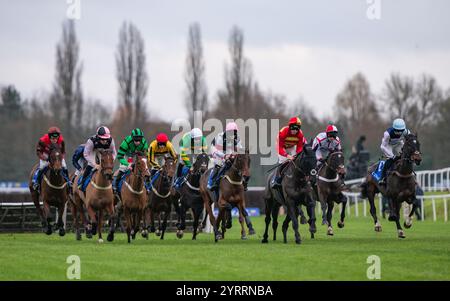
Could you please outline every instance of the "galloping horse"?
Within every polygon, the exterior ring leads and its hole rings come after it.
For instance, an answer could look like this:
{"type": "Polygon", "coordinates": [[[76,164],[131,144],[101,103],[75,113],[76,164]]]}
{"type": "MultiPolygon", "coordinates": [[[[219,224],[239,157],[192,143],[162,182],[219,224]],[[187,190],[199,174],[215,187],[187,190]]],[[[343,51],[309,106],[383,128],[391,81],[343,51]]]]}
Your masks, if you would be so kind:
{"type": "Polygon", "coordinates": [[[214,198],[212,194],[207,187],[207,183],[210,171],[209,170],[201,176],[200,183],[200,191],[204,204],[204,205],[214,229],[215,237],[215,242],[224,238],[225,231],[225,221],[229,225],[231,225],[231,213],[230,207],[234,206],[238,207],[239,213],[239,221],[241,225],[241,239],[247,239],[244,223],[246,222],[249,229],[249,234],[251,235],[255,233],[245,208],[244,185],[243,187],[244,177],[250,177],[249,167],[250,165],[250,156],[247,148],[244,154],[230,155],[229,162],[225,162],[225,164],[231,164],[230,168],[226,171],[224,175],[219,181],[219,194],[217,203],[219,210],[219,214],[217,220],[214,217],[211,206],[213,202],[214,198]],[[220,223],[222,232],[217,231],[220,223]]]}
{"type": "Polygon", "coordinates": [[[344,155],[341,151],[330,152],[326,162],[322,166],[317,173],[316,184],[317,188],[316,195],[317,200],[324,206],[326,203],[327,211],[326,217],[328,226],[327,235],[332,235],[334,234],[331,222],[334,204],[334,202],[338,203],[342,203],[342,208],[340,218],[337,224],[339,228],[344,228],[345,210],[347,202],[346,198],[342,193],[344,186],[342,178],[345,176],[344,155]]]}
{"type": "Polygon", "coordinates": [[[50,205],[56,207],[58,211],[58,216],[57,225],[60,237],[65,235],[64,223],[62,219],[65,206],[68,200],[69,196],[68,184],[65,180],[62,174],[62,161],[63,157],[59,145],[53,144],[50,146],[49,163],[48,168],[43,174],[40,192],[33,189],[32,179],[35,171],[38,165],[35,165],[32,169],[29,180],[29,187],[32,199],[36,207],[39,216],[40,216],[43,229],[47,235],[51,235],[53,231],[51,223],[50,205]],[[43,208],[40,207],[40,201],[43,201],[43,208]]]}
{"type": "Polygon", "coordinates": [[[172,186],[172,182],[175,172],[175,164],[174,159],[170,156],[166,155],[165,158],[164,163],[155,182],[150,186],[152,186],[148,196],[149,200],[148,204],[149,210],[148,210],[150,221],[150,232],[154,232],[161,240],[164,239],[164,236],[167,225],[167,220],[170,215],[173,195],[172,186]],[[158,230],[155,231],[155,217],[158,216],[158,230]]]}
{"type": "MultiPolygon", "coordinates": [[[[100,169],[95,171],[86,189],[86,193],[84,193],[74,184],[74,203],[76,207],[80,212],[82,219],[84,215],[83,210],[83,203],[87,210],[90,221],[86,228],[86,236],[90,238],[98,232],[98,242],[103,243],[102,235],[103,215],[105,210],[107,211],[110,217],[110,230],[106,240],[110,241],[114,241],[115,221],[114,198],[111,181],[112,183],[114,161],[112,152],[108,150],[99,150],[100,169]],[[98,219],[97,216],[96,211],[98,211],[98,219]]],[[[75,226],[77,235],[77,239],[79,239],[78,221],[75,218],[75,226]]],[[[78,181],[80,175],[75,179],[78,181]]]]}
{"type": "Polygon", "coordinates": [[[295,236],[295,243],[300,244],[301,240],[298,228],[298,223],[299,207],[300,203],[304,204],[307,208],[307,212],[310,218],[308,222],[310,226],[309,230],[313,239],[316,230],[315,219],[315,201],[312,197],[312,188],[309,180],[311,172],[316,165],[316,159],[310,145],[304,145],[303,151],[295,156],[294,160],[289,161],[282,172],[284,175],[281,185],[282,190],[281,194],[273,188],[271,186],[271,181],[276,171],[270,173],[266,182],[265,197],[265,212],[266,216],[265,221],[266,225],[262,243],[268,243],[268,230],[271,220],[271,214],[273,219],[273,240],[276,240],[276,235],[278,214],[280,206],[286,206],[287,210],[287,215],[282,227],[284,239],[284,243],[287,243],[287,237],[286,236],[289,223],[292,219],[295,236]]]}
{"type": "Polygon", "coordinates": [[[177,225],[177,237],[182,238],[185,227],[186,211],[190,208],[194,217],[193,226],[193,235],[192,239],[195,240],[196,238],[199,224],[199,220],[204,208],[202,198],[200,194],[200,176],[205,173],[208,168],[209,157],[206,153],[202,153],[197,156],[193,165],[193,170],[188,175],[185,181],[174,199],[174,205],[178,218],[177,225]]]}
{"type": "MultiPolygon", "coordinates": [[[[134,163],[132,167],[132,172],[127,176],[122,185],[120,193],[123,210],[127,225],[126,228],[128,243],[131,242],[130,238],[135,239],[136,234],[139,230],[140,223],[143,218],[145,209],[147,205],[147,193],[145,185],[145,178],[151,176],[147,164],[146,157],[139,153],[134,155],[134,163]]],[[[142,235],[146,238],[148,238],[148,232],[144,223],[142,235]]]]}
{"type": "Polygon", "coordinates": [[[399,213],[402,202],[406,202],[414,205],[404,224],[405,228],[410,228],[412,224],[411,216],[414,214],[417,204],[414,202],[415,198],[415,191],[416,183],[413,169],[414,163],[420,166],[421,160],[420,143],[417,138],[417,135],[409,134],[405,136],[405,143],[402,149],[401,157],[395,163],[391,172],[387,173],[386,184],[386,188],[379,186],[377,181],[373,178],[372,173],[377,167],[378,162],[370,167],[366,179],[366,183],[363,184],[363,189],[362,193],[363,197],[367,196],[370,204],[370,212],[374,220],[375,226],[375,231],[381,231],[381,225],[378,220],[374,200],[376,193],[381,192],[389,201],[392,211],[388,220],[396,222],[397,229],[399,238],[406,238],[399,221],[399,213]]]}

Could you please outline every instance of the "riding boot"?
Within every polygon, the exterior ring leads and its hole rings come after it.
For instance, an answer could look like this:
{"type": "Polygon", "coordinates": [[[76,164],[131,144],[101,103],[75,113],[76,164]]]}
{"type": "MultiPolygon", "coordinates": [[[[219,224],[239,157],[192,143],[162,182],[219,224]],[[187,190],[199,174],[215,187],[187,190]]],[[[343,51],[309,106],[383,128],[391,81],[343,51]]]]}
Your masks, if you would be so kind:
{"type": "Polygon", "coordinates": [[[38,168],[35,172],[35,173],[33,177],[32,184],[33,182],[33,190],[38,191],[40,190],[40,184],[42,177],[42,169],[38,168]]]}
{"type": "Polygon", "coordinates": [[[384,165],[382,172],[381,178],[379,182],[379,185],[386,185],[386,181],[387,173],[391,167],[394,162],[394,159],[390,158],[388,159],[387,159],[384,165]]]}
{"type": "Polygon", "coordinates": [[[72,194],[72,183],[69,177],[68,169],[67,168],[63,168],[62,170],[62,174],[67,183],[68,187],[69,193],[72,194]]]}
{"type": "Polygon", "coordinates": [[[78,187],[84,192],[83,187],[85,186],[84,183],[86,179],[89,175],[92,172],[93,168],[91,165],[87,165],[83,173],[79,182],[80,183],[78,187]]]}
{"type": "Polygon", "coordinates": [[[113,178],[113,184],[112,182],[113,190],[114,194],[117,194],[118,192],[118,186],[124,173],[124,171],[119,170],[117,175],[113,178]]]}
{"type": "Polygon", "coordinates": [[[211,172],[209,177],[208,180],[207,188],[210,190],[212,190],[217,186],[215,182],[216,182],[216,175],[217,175],[220,168],[220,166],[219,165],[215,165],[211,172]]]}
{"type": "Polygon", "coordinates": [[[250,179],[250,176],[243,176],[243,181],[244,179],[243,183],[244,191],[247,191],[248,189],[248,183],[250,179]]]}

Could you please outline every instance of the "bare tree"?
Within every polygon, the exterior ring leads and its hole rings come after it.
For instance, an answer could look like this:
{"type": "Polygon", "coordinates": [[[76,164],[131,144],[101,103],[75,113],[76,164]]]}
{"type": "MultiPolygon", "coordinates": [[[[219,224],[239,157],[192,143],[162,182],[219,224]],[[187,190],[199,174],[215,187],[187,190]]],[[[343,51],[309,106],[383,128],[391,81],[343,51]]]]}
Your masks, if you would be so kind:
{"type": "Polygon", "coordinates": [[[407,121],[409,121],[409,114],[414,102],[414,83],[413,78],[401,75],[397,73],[393,73],[390,77],[385,83],[386,86],[384,90],[384,100],[387,104],[386,109],[389,116],[391,120],[398,117],[404,118],[407,121]]]}
{"type": "Polygon", "coordinates": [[[251,95],[252,83],[252,70],[250,62],[244,55],[243,47],[244,41],[244,36],[242,30],[234,25],[231,31],[229,42],[229,50],[231,58],[231,66],[225,65],[225,91],[219,91],[218,96],[220,102],[229,104],[232,114],[238,115],[245,109],[244,105],[244,101],[248,100],[251,95]]]}
{"type": "Polygon", "coordinates": [[[82,71],[82,65],[79,61],[79,44],[76,35],[74,21],[68,20],[62,25],[63,31],[61,39],[56,48],[56,63],[55,82],[53,86],[53,92],[50,98],[50,102],[56,119],[64,122],[68,137],[72,135],[72,129],[76,122],[81,119],[82,112],[83,98],[80,78],[82,71]]]}
{"type": "Polygon", "coordinates": [[[146,121],[146,108],[145,99],[148,87],[148,77],[146,69],[146,58],[144,45],[144,41],[137,27],[131,23],[124,22],[119,33],[119,42],[117,47],[116,60],[116,74],[119,86],[118,96],[119,100],[119,105],[125,109],[125,119],[134,124],[140,124],[146,121]]]}
{"type": "Polygon", "coordinates": [[[185,99],[185,102],[191,124],[193,123],[193,112],[199,110],[205,112],[207,108],[207,89],[205,79],[205,68],[203,56],[203,49],[201,41],[201,33],[200,26],[198,23],[194,23],[189,26],[188,47],[188,53],[186,59],[185,81],[187,86],[187,91],[185,99]]]}

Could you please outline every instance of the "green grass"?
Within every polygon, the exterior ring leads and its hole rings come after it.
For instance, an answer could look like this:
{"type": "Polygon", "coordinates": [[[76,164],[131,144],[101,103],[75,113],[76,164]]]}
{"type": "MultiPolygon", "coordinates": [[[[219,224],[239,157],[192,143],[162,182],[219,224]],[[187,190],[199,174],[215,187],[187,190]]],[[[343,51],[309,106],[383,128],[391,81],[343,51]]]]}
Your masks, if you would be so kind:
{"type": "MultiPolygon", "coordinates": [[[[326,227],[318,225],[318,232],[314,240],[310,239],[305,224],[300,229],[303,240],[301,245],[294,244],[292,229],[288,233],[289,244],[283,244],[281,240],[264,245],[260,243],[265,220],[261,217],[253,219],[257,234],[244,241],[240,240],[239,225],[236,219],[233,220],[233,228],[227,232],[226,239],[215,244],[211,234],[200,234],[197,241],[192,241],[190,232],[181,240],[177,239],[174,233],[167,233],[165,241],[160,241],[152,233],[149,240],[144,240],[140,236],[131,244],[127,244],[125,234],[118,234],[114,243],[98,244],[96,240],[89,240],[84,237],[82,241],[76,241],[73,232],[62,238],[54,234],[50,237],[40,233],[32,234],[0,234],[0,280],[66,280],[67,256],[78,255],[81,260],[81,280],[367,280],[366,271],[369,266],[366,262],[368,255],[378,255],[381,259],[381,280],[450,280],[450,224],[439,221],[414,222],[413,227],[406,231],[406,239],[398,240],[394,223],[382,220],[383,230],[380,234],[373,231],[373,224],[370,218],[355,218],[353,214],[347,221],[344,229],[335,228],[334,238],[326,236],[326,227]]],[[[282,238],[280,223],[278,239],[282,238]]]]}

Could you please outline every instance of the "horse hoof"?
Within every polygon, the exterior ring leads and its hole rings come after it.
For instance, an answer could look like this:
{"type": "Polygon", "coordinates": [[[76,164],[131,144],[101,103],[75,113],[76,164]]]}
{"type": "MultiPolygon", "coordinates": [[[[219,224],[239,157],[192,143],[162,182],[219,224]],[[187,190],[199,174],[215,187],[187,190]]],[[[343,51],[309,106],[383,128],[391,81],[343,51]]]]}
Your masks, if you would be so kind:
{"type": "Polygon", "coordinates": [[[217,234],[215,237],[216,243],[217,241],[222,239],[222,235],[221,234],[217,234]]]}
{"type": "Polygon", "coordinates": [[[388,220],[389,221],[396,221],[396,216],[392,215],[389,215],[388,220]]]}
{"type": "Polygon", "coordinates": [[[332,228],[328,228],[327,233],[327,235],[332,236],[334,235],[333,229],[332,228]]]}
{"type": "Polygon", "coordinates": [[[161,237],[161,231],[159,230],[158,229],[155,233],[155,235],[159,237],[160,235],[161,237]]]}
{"type": "Polygon", "coordinates": [[[345,226],[344,222],[338,221],[337,224],[339,228],[343,228],[345,226]]]}
{"type": "Polygon", "coordinates": [[[322,220],[322,225],[328,225],[328,222],[326,220],[322,220]]]}
{"type": "Polygon", "coordinates": [[[104,242],[103,239],[99,238],[101,239],[98,239],[98,243],[101,244],[104,242]]]}
{"type": "Polygon", "coordinates": [[[296,245],[297,244],[301,244],[301,240],[300,239],[296,239],[298,240],[295,240],[296,245]]]}
{"type": "Polygon", "coordinates": [[[302,216],[301,216],[300,220],[300,224],[306,224],[307,222],[307,221],[306,217],[302,216]]]}
{"type": "Polygon", "coordinates": [[[250,229],[249,230],[249,235],[255,235],[256,233],[254,229],[252,228],[250,229]]]}
{"type": "Polygon", "coordinates": [[[46,235],[50,235],[54,232],[53,231],[50,226],[46,231],[45,233],[46,235]]]}
{"type": "Polygon", "coordinates": [[[107,240],[108,242],[112,242],[114,239],[114,233],[109,233],[107,237],[107,240]]]}
{"type": "Polygon", "coordinates": [[[176,234],[177,238],[181,239],[182,238],[184,234],[182,230],[178,230],[176,234]]]}
{"type": "Polygon", "coordinates": [[[93,223],[92,226],[91,230],[92,234],[92,235],[96,235],[97,233],[97,223],[93,223]]]}
{"type": "Polygon", "coordinates": [[[315,237],[314,233],[312,231],[311,233],[311,239],[314,239],[315,237]]]}
{"type": "Polygon", "coordinates": [[[317,230],[315,226],[316,225],[312,226],[309,228],[310,233],[314,234],[315,232],[316,234],[317,230]]]}
{"type": "Polygon", "coordinates": [[[148,231],[147,230],[143,230],[141,233],[141,236],[144,238],[148,239],[148,231]]]}
{"type": "Polygon", "coordinates": [[[66,233],[64,228],[61,228],[59,231],[59,236],[62,236],[60,237],[65,236],[66,233]]]}
{"type": "Polygon", "coordinates": [[[403,231],[401,229],[398,233],[398,238],[406,238],[406,236],[405,236],[403,231]]]}
{"type": "Polygon", "coordinates": [[[267,244],[268,243],[268,239],[263,239],[262,242],[263,244],[267,244]]]}
{"type": "Polygon", "coordinates": [[[407,224],[405,221],[404,223],[404,227],[408,229],[411,228],[412,224],[407,224]]]}
{"type": "Polygon", "coordinates": [[[246,235],[242,235],[244,236],[241,236],[241,240],[247,240],[248,239],[246,235]]]}
{"type": "Polygon", "coordinates": [[[381,225],[376,225],[374,229],[375,229],[376,232],[382,232],[382,228],[381,225]]]}

